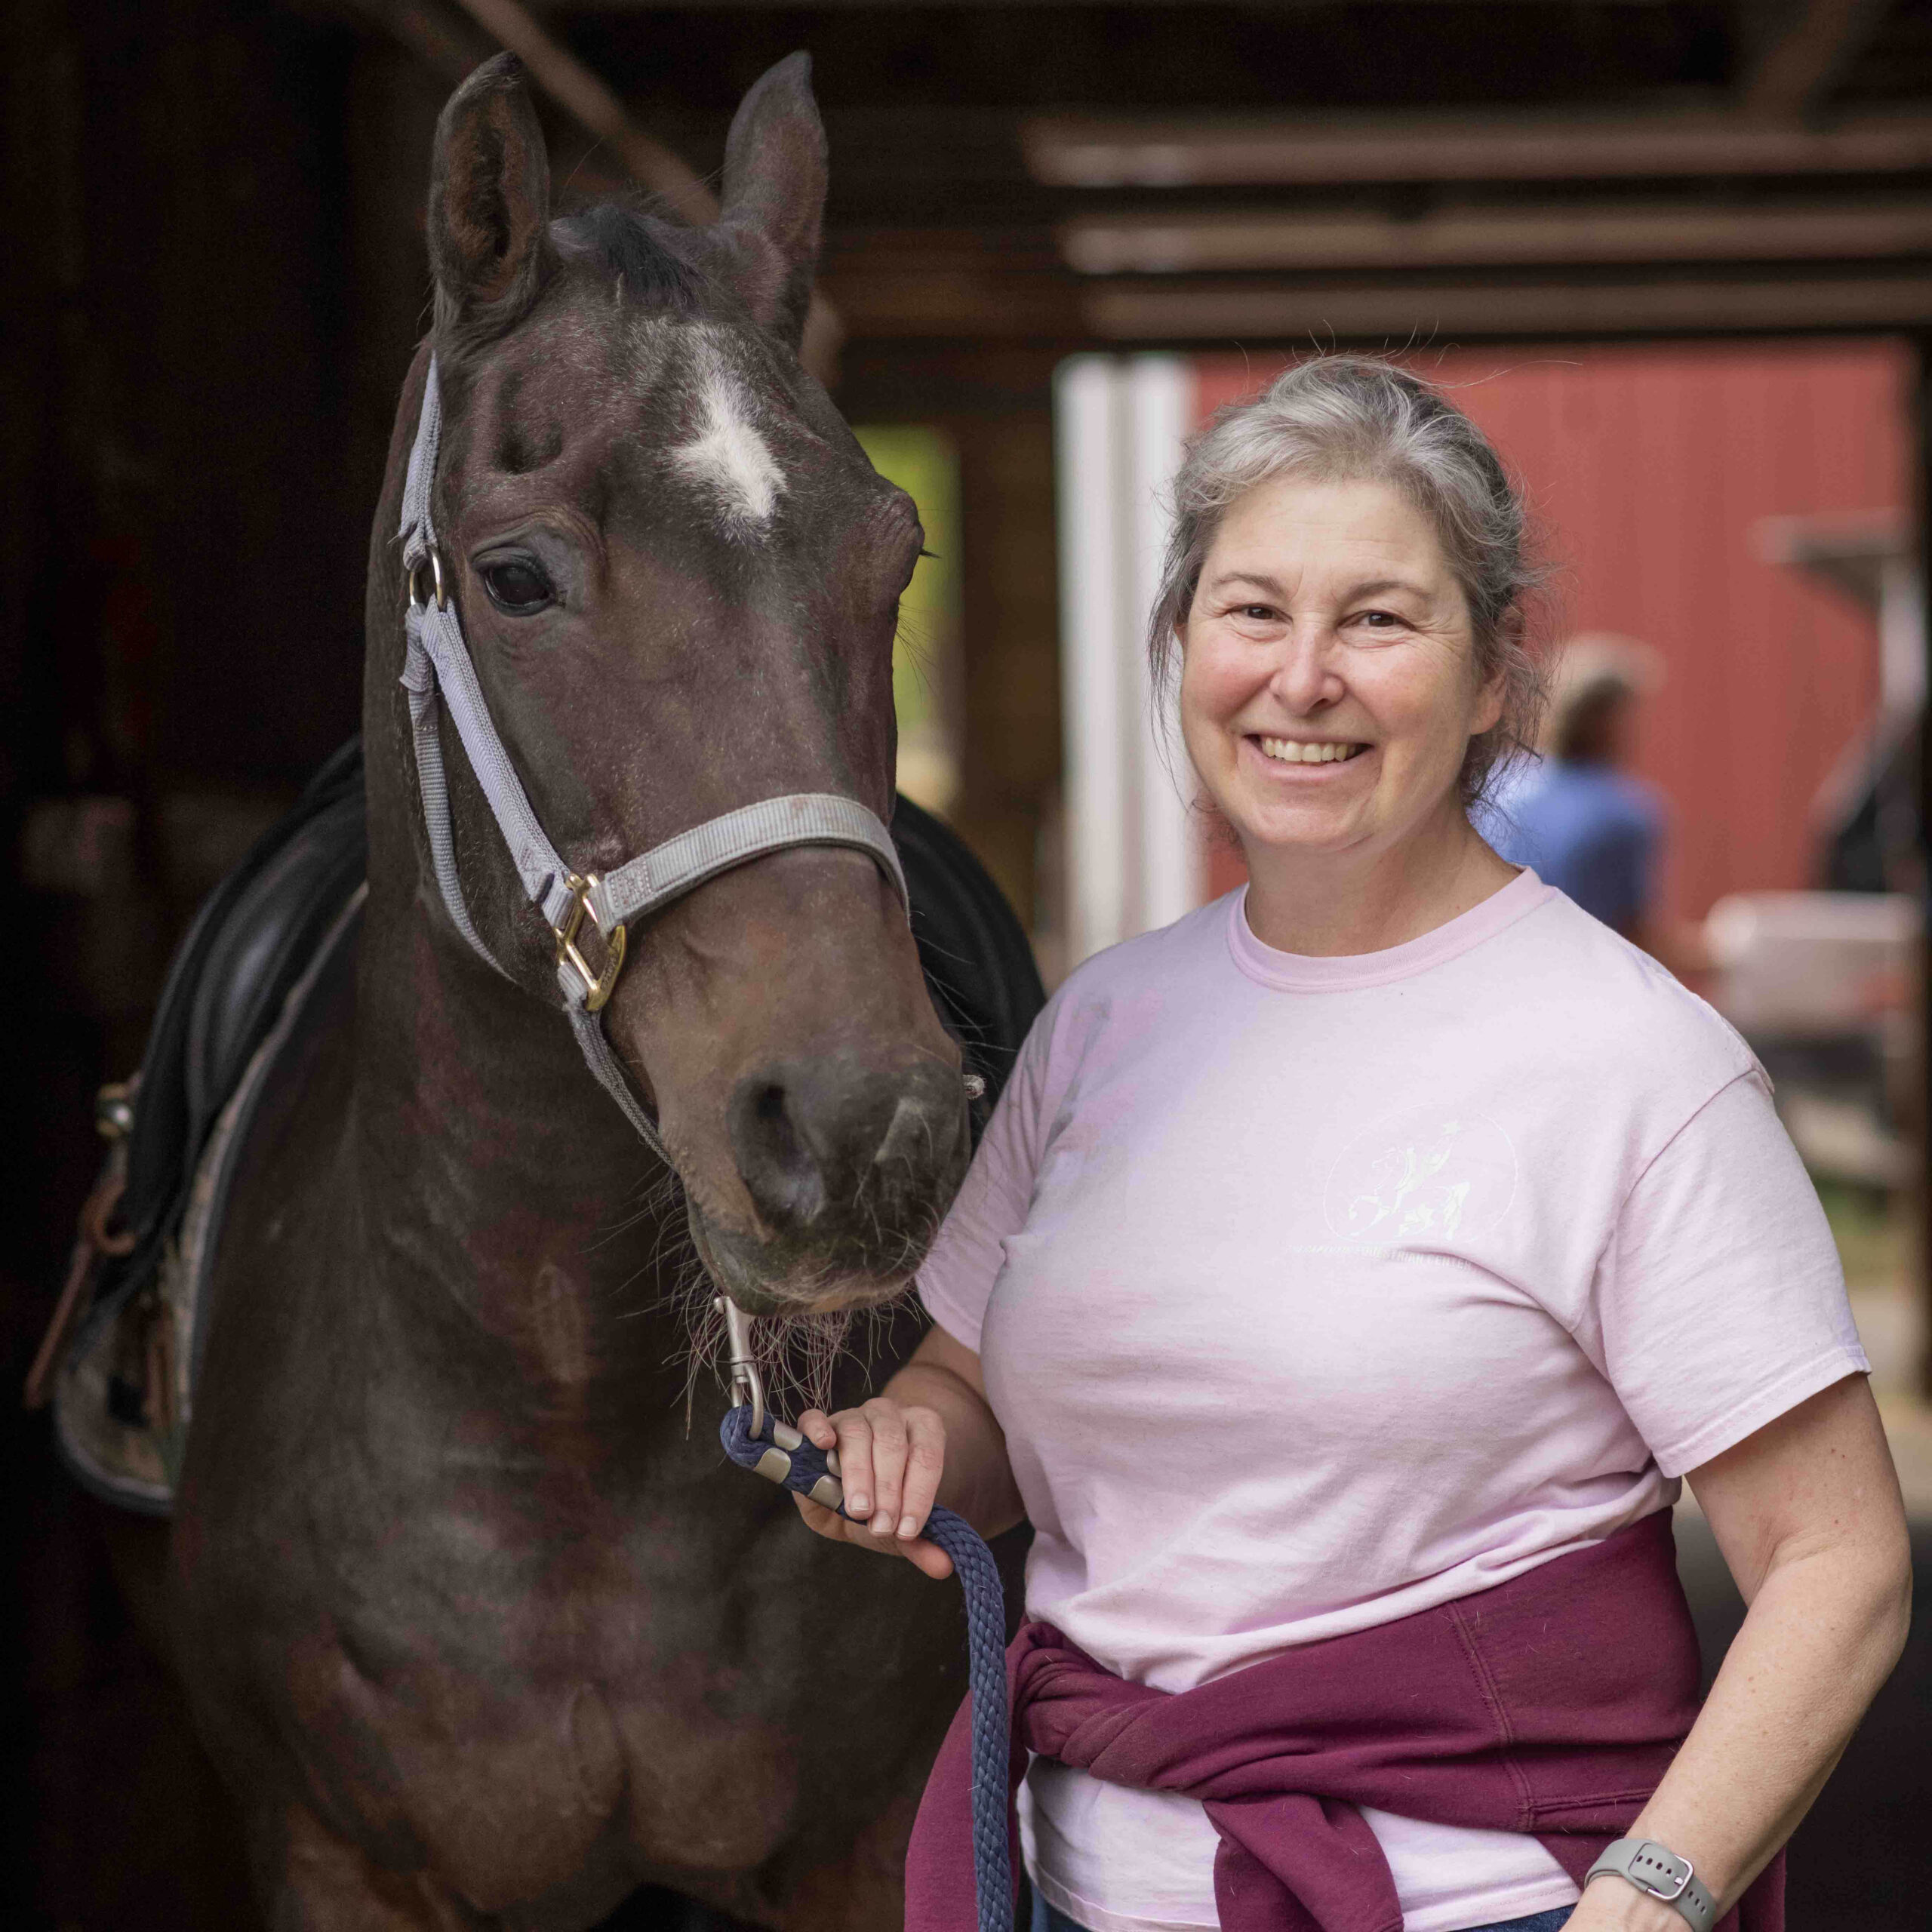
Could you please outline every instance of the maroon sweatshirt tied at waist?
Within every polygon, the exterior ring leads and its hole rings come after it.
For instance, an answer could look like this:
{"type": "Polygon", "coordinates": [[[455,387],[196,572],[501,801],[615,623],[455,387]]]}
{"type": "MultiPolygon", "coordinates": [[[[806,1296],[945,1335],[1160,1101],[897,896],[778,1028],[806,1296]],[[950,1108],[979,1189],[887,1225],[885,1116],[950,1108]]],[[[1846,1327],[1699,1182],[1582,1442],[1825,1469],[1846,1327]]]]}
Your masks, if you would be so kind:
{"type": "MultiPolygon", "coordinates": [[[[1202,1802],[1220,1836],[1214,1881],[1223,1932],[1401,1932],[1402,1915],[1389,1866],[1358,1805],[1450,1826],[1532,1833],[1577,1881],[1607,1844],[1625,1832],[1659,1783],[1697,1713],[1700,1670],[1698,1647],[1677,1574],[1669,1513],[1664,1510],[1598,1543],[1546,1562],[1499,1586],[1380,1626],[1295,1647],[1186,1693],[1171,1694],[1115,1678],[1042,1622],[1023,1626],[1007,1655],[1013,1728],[1008,1807],[1032,1752],[1126,1786],[1182,1792],[1202,1802]]],[[[963,1706],[940,1751],[914,1826],[906,1869],[906,1932],[975,1932],[968,1717],[963,1706]]],[[[1723,1921],[1717,1932],[1783,1932],[1782,1853],[1723,1921]]]]}

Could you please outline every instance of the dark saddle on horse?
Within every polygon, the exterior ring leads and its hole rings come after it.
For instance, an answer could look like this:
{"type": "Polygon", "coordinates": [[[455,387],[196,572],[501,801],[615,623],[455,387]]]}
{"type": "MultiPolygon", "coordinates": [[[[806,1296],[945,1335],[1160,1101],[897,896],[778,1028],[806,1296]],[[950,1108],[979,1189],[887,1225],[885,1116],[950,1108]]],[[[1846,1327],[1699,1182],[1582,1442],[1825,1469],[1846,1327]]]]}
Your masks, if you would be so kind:
{"type": "MultiPolygon", "coordinates": [[[[69,1465],[90,1487],[134,1508],[162,1513],[168,1507],[177,1450],[165,1414],[178,1372],[152,1349],[111,1334],[155,1287],[179,1245],[212,1144],[246,1131],[235,1103],[253,1069],[294,1030],[321,952],[344,932],[362,892],[368,848],[360,738],[343,745],[315,774],[289,814],[269,830],[205,901],[171,962],[138,1075],[103,1091],[98,1116],[111,1150],[100,1183],[90,1197],[62,1303],[29,1380],[29,1401],[38,1404],[60,1384],[60,1443],[69,1465]]],[[[935,1008],[986,1091],[973,1106],[976,1141],[1044,995],[1025,931],[998,888],[957,834],[902,796],[890,825],[909,889],[912,929],[935,1008]]],[[[198,1252],[211,1249],[214,1230],[205,1207],[194,1239],[198,1252]]],[[[142,1333],[165,1335],[171,1322],[149,1318],[142,1333]]]]}

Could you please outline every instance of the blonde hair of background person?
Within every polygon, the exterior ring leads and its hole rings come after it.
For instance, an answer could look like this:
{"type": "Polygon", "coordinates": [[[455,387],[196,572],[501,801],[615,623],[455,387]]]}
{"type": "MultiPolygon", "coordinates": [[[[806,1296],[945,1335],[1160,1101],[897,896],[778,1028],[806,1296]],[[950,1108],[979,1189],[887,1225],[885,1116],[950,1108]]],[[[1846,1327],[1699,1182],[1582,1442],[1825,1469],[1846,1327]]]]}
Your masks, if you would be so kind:
{"type": "MultiPolygon", "coordinates": [[[[1285,1642],[1486,1585],[1478,1558],[1488,1534],[1531,1564],[1540,1520],[1667,1508],[1681,1467],[1749,1609],[1696,1724],[1630,1830],[1688,1859],[1727,1911],[1802,1818],[1899,1654],[1906,1632],[1911,1571],[1902,1505],[1827,1232],[1747,1051],[1715,1015],[1604,928],[1496,856],[1468,819],[1497,759],[1531,737],[1538,690],[1523,613],[1537,574],[1525,553],[1521,497],[1480,432],[1439,394],[1391,365],[1337,356],[1302,364],[1197,438],[1177,484],[1177,525],[1152,632],[1157,669],[1178,671],[1180,731],[1196,774],[1240,841],[1251,881],[1240,895],[1087,962],[1041,1016],[920,1283],[938,1325],[877,1397],[801,1426],[841,1455],[851,1522],[798,1500],[813,1530],[944,1576],[948,1561],[919,1534],[936,1499],[992,1534],[1034,1515],[1027,1601],[1112,1670],[1109,1641],[1152,1682],[1254,1660],[1251,1630],[1211,1624],[1223,1596],[1266,1626],[1270,1590],[1305,1559],[1340,1611],[1284,1604],[1285,1642]],[[1355,1125],[1426,1091],[1520,1177],[1482,1225],[1482,1168],[1414,1243],[1352,1247],[1347,1201],[1325,1241],[1296,1235],[1355,1125]],[[1632,1180],[1592,1174],[1595,1149],[1627,1153],[1632,1180]],[[1255,1016],[1231,1047],[1217,1033],[1223,1008],[1255,1016]],[[1497,1365],[1465,1358],[1471,1339],[1495,1337],[1497,1365]],[[1118,1112],[1090,1118],[1101,1089],[1129,1096],[1118,1112]],[[1511,1115],[1519,1087],[1542,1112],[1511,1115]]],[[[1574,1906],[1570,1932],[1682,1932],[1678,1913],[1619,1878],[1601,1877],[1574,1906]]],[[[1146,1870],[1182,1871],[1192,1825],[1168,1801],[1146,1819],[1146,1870]]],[[[1407,1923],[1442,1932],[1473,1919],[1403,1899],[1407,1923]]],[[[1102,1901],[1120,1925],[1159,1922],[1145,1897],[1102,1901]]],[[[1553,1926],[1564,1909],[1547,1890],[1527,1923],[1553,1926]]],[[[1475,1863],[1509,1854],[1471,1834],[1475,1863]]]]}
{"type": "Polygon", "coordinates": [[[1638,697],[1654,694],[1666,687],[1666,673],[1663,658],[1654,648],[1638,639],[1607,631],[1583,631],[1569,637],[1550,654],[1547,674],[1548,698],[1537,734],[1536,749],[1543,757],[1568,755],[1565,743],[1579,715],[1609,694],[1638,697]]]}

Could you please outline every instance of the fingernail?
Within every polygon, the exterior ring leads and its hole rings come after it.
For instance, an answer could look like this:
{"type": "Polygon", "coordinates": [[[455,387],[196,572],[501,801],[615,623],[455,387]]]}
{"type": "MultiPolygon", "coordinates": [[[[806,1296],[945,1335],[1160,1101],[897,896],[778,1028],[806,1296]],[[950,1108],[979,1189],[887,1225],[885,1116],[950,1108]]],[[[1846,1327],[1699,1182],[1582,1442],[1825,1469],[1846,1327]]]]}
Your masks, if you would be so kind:
{"type": "Polygon", "coordinates": [[[911,1538],[915,1534],[917,1527],[916,1519],[911,1515],[903,1516],[899,1523],[897,1534],[900,1538],[911,1538]]]}
{"type": "Polygon", "coordinates": [[[882,1535],[890,1534],[892,1527],[892,1522],[888,1513],[882,1509],[873,1518],[870,1527],[875,1534],[882,1535]]]}
{"type": "Polygon", "coordinates": [[[863,1493],[855,1493],[847,1498],[848,1514],[856,1518],[862,1518],[869,1513],[869,1498],[863,1493]]]}

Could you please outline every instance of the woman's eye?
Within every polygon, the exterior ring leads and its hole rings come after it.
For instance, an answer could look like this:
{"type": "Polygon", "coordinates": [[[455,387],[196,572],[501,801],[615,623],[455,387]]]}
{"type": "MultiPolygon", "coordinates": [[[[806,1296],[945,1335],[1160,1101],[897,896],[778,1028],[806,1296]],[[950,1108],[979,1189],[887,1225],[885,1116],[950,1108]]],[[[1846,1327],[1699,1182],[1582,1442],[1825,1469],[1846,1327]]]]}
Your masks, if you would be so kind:
{"type": "Polygon", "coordinates": [[[1358,621],[1372,629],[1385,629],[1399,627],[1402,620],[1395,614],[1383,611],[1373,611],[1361,614],[1358,621]]]}
{"type": "Polygon", "coordinates": [[[485,565],[479,572],[487,592],[499,608],[513,614],[525,614],[546,606],[554,600],[554,590],[547,577],[534,562],[512,559],[485,565]]]}
{"type": "Polygon", "coordinates": [[[1276,614],[1272,607],[1257,605],[1239,607],[1236,614],[1253,621],[1266,622],[1272,619],[1276,614]]]}

